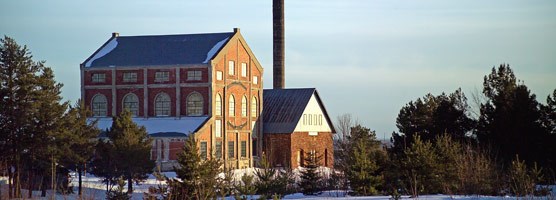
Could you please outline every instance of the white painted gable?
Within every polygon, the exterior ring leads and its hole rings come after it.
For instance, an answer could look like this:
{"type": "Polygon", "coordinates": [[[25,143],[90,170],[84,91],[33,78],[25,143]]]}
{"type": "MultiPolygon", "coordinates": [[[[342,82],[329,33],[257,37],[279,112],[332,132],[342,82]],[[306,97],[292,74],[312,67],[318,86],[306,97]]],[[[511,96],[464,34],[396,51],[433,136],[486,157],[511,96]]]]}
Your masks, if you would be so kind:
{"type": "Polygon", "coordinates": [[[317,99],[313,93],[294,131],[297,132],[309,132],[310,135],[317,134],[317,132],[332,132],[332,129],[326,119],[326,117],[317,99]]]}

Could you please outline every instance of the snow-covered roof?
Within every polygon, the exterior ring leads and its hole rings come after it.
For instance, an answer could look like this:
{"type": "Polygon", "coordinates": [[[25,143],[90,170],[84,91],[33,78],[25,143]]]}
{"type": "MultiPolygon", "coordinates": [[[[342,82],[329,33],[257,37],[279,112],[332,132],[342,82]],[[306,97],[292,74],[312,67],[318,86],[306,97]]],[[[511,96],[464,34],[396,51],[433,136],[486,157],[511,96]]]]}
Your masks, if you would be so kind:
{"type": "MultiPolygon", "coordinates": [[[[195,132],[207,121],[208,117],[204,116],[199,117],[163,118],[133,118],[133,121],[139,126],[145,126],[147,133],[153,137],[171,137],[186,136],[191,133],[195,132]]],[[[112,122],[112,118],[98,118],[97,126],[99,129],[103,130],[110,129],[112,122]]],[[[97,118],[91,118],[90,121],[96,120],[97,118]]]]}
{"type": "Polygon", "coordinates": [[[83,66],[87,68],[98,67],[114,67],[137,66],[155,66],[174,65],[197,64],[206,64],[219,52],[229,39],[233,36],[234,32],[228,32],[224,33],[187,34],[175,35],[136,36],[115,36],[111,38],[85,61],[83,66]]]}

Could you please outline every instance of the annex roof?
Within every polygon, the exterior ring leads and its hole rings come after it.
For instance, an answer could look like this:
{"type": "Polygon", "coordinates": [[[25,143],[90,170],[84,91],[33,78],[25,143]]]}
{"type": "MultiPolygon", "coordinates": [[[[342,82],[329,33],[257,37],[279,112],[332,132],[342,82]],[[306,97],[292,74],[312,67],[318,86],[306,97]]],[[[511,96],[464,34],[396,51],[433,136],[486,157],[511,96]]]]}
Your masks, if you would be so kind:
{"type": "MultiPolygon", "coordinates": [[[[293,133],[301,118],[305,109],[314,94],[324,114],[326,120],[331,126],[331,122],[316,89],[314,88],[302,88],[300,89],[265,89],[263,92],[263,132],[275,134],[275,133],[288,134],[293,133]]],[[[332,132],[335,132],[332,125],[332,132]]]]}
{"type": "MultiPolygon", "coordinates": [[[[148,134],[152,137],[185,137],[191,133],[194,133],[207,121],[208,117],[204,116],[202,117],[183,117],[178,119],[174,118],[133,118],[133,121],[139,126],[144,126],[148,134]]],[[[112,125],[112,118],[99,118],[97,123],[97,127],[103,131],[109,129],[112,125]]],[[[91,118],[90,121],[95,120],[95,118],[91,118]]]]}
{"type": "Polygon", "coordinates": [[[94,67],[146,66],[181,65],[192,64],[206,64],[213,58],[234,34],[234,32],[227,32],[225,33],[184,34],[178,35],[163,35],[141,36],[121,36],[115,34],[82,64],[84,68],[94,67]]]}

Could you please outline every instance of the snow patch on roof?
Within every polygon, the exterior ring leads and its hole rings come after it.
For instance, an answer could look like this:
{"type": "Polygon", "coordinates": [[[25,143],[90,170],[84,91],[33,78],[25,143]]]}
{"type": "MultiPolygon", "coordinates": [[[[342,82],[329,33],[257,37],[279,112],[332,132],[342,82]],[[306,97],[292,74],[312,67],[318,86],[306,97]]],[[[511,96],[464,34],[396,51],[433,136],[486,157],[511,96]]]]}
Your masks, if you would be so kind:
{"type": "MultiPolygon", "coordinates": [[[[133,121],[139,126],[144,126],[148,134],[162,133],[167,132],[173,132],[187,134],[193,133],[195,131],[205,122],[208,117],[183,117],[178,119],[171,117],[173,118],[147,118],[149,119],[141,118],[133,118],[133,121]]],[[[100,118],[97,123],[97,127],[102,130],[110,129],[112,122],[112,118],[100,118]]],[[[97,118],[91,118],[88,120],[92,121],[97,118]]]]}
{"type": "Polygon", "coordinates": [[[204,62],[202,63],[208,63],[208,62],[217,52],[224,44],[229,38],[225,38],[225,39],[215,44],[211,50],[207,53],[207,56],[204,62]]]}
{"type": "Polygon", "coordinates": [[[93,61],[104,56],[109,53],[117,47],[118,43],[116,38],[113,38],[101,49],[90,59],[86,62],[85,67],[90,67],[93,61]]]}

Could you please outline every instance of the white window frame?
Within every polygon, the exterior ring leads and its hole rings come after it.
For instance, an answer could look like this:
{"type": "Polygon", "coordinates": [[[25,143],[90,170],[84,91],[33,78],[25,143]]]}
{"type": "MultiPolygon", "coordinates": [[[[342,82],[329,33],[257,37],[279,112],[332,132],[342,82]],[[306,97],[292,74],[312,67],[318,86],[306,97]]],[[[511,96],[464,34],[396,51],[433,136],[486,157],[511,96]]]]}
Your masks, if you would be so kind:
{"type": "Polygon", "coordinates": [[[258,76],[253,76],[253,82],[254,84],[258,84],[258,76]]]}
{"type": "Polygon", "coordinates": [[[228,62],[228,74],[231,75],[235,75],[235,61],[231,60],[228,62]]]}
{"type": "Polygon", "coordinates": [[[135,72],[124,72],[123,75],[123,82],[137,82],[137,73],[135,72]]]}
{"type": "Polygon", "coordinates": [[[129,93],[123,97],[122,102],[122,110],[126,110],[127,109],[130,113],[131,111],[132,116],[138,116],[139,114],[139,98],[133,93],[129,93]]]}
{"type": "Polygon", "coordinates": [[[93,73],[92,76],[92,82],[95,83],[104,83],[106,80],[106,74],[104,73],[93,73]]]}
{"type": "Polygon", "coordinates": [[[228,115],[233,117],[234,115],[235,117],[235,97],[232,95],[231,94],[228,102],[229,109],[228,107],[229,112],[228,115]]]}
{"type": "Polygon", "coordinates": [[[215,120],[215,136],[218,137],[222,137],[222,120],[215,120]]]}
{"type": "Polygon", "coordinates": [[[247,77],[247,63],[243,62],[241,64],[241,76],[243,77],[247,77]]]}
{"type": "Polygon", "coordinates": [[[187,80],[198,80],[196,81],[202,80],[202,71],[198,70],[193,70],[195,71],[187,71],[187,80]]]}
{"type": "Polygon", "coordinates": [[[217,71],[216,74],[216,79],[219,80],[223,80],[223,72],[221,71],[217,71]]]}
{"type": "Polygon", "coordinates": [[[108,102],[106,96],[105,96],[101,94],[94,95],[91,101],[91,106],[94,118],[95,117],[103,117],[107,116],[108,110],[108,102]]]}
{"type": "Polygon", "coordinates": [[[159,71],[155,72],[155,82],[162,82],[169,81],[169,76],[170,72],[168,71],[159,71]]]}
{"type": "Polygon", "coordinates": [[[251,102],[251,117],[257,117],[258,115],[257,109],[258,105],[257,106],[257,101],[256,97],[253,96],[251,102]]]}
{"type": "Polygon", "coordinates": [[[220,94],[217,94],[216,97],[215,109],[215,113],[217,116],[221,116],[222,114],[222,98],[220,94]]]}
{"type": "Polygon", "coordinates": [[[187,96],[186,101],[186,110],[187,116],[199,116],[203,115],[204,100],[201,94],[197,92],[193,92],[187,96]],[[199,99],[197,100],[191,98],[196,98],[194,97],[199,97],[199,99]]]}
{"type": "Polygon", "coordinates": [[[247,115],[247,99],[245,95],[242,97],[241,106],[241,115],[242,117],[246,117],[247,115]]]}
{"type": "Polygon", "coordinates": [[[171,99],[169,95],[165,93],[161,92],[163,93],[159,93],[155,98],[154,112],[155,116],[170,116],[171,114],[171,99]]]}

